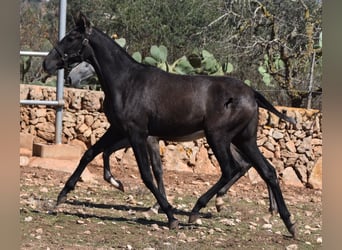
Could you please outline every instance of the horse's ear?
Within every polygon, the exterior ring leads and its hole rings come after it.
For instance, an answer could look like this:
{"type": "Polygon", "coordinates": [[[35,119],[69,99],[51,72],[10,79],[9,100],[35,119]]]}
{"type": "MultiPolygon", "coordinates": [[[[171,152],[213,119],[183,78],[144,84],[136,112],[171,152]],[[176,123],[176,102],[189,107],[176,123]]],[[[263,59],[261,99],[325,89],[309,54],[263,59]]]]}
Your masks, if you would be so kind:
{"type": "Polygon", "coordinates": [[[82,29],[83,32],[90,33],[91,27],[91,23],[88,19],[82,12],[78,12],[74,17],[74,21],[76,26],[82,29]]]}

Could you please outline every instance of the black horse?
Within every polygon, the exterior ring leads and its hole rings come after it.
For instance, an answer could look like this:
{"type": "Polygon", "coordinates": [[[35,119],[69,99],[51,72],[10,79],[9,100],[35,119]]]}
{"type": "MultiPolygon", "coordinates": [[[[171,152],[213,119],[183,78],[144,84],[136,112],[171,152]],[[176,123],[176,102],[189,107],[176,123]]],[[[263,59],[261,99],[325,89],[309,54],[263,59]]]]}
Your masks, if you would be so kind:
{"type": "MultiPolygon", "coordinates": [[[[278,112],[262,95],[239,80],[230,77],[186,76],[167,73],[157,68],[138,63],[108,36],[91,25],[89,21],[83,14],[79,14],[76,19],[76,27],[65,36],[46,57],[43,63],[44,70],[53,74],[56,70],[77,62],[86,61],[92,64],[98,76],[102,88],[105,94],[104,111],[111,126],[111,137],[113,144],[127,138],[132,146],[143,182],[155,196],[161,208],[167,215],[170,228],[178,228],[178,221],[174,216],[172,207],[164,196],[155,185],[149,165],[147,139],[149,135],[164,139],[184,137],[188,135],[200,132],[204,134],[218,161],[222,172],[220,179],[203,195],[199,198],[191,212],[189,223],[193,222],[198,218],[200,209],[232,179],[235,163],[230,148],[232,142],[255,168],[270,188],[275,198],[280,215],[289,232],[295,237],[295,228],[290,218],[290,214],[284,201],[274,168],[263,156],[257,147],[256,140],[258,117],[258,107],[269,106],[278,112]]],[[[283,114],[285,121],[294,122],[283,114]]]]}
{"type": "MultiPolygon", "coordinates": [[[[99,143],[103,150],[103,155],[104,169],[103,176],[105,180],[119,190],[124,191],[124,188],[120,180],[117,180],[112,174],[110,170],[109,158],[112,153],[120,149],[131,147],[127,138],[126,139],[116,143],[110,147],[103,148],[104,140],[100,140],[99,143]]],[[[235,182],[241,177],[251,168],[251,164],[246,161],[238,152],[238,149],[231,143],[231,148],[232,156],[236,162],[236,165],[239,169],[229,183],[226,184],[218,193],[216,197],[216,206],[218,213],[224,204],[222,197],[235,182]]],[[[147,144],[153,172],[160,192],[165,195],[165,190],[163,182],[163,173],[159,150],[158,140],[153,137],[148,137],[147,144]]],[[[71,85],[79,84],[81,78],[84,80],[91,77],[96,74],[94,68],[88,63],[84,61],[72,68],[72,69],[69,73],[68,77],[71,81],[71,85]]],[[[81,161],[81,162],[76,169],[72,179],[78,179],[85,167],[89,162],[85,161],[81,161]],[[82,169],[82,172],[79,170],[82,169]]],[[[269,210],[272,214],[277,212],[276,202],[268,185],[270,206],[269,210]]],[[[64,189],[61,191],[57,201],[57,205],[63,202],[66,198],[67,193],[70,192],[70,185],[66,185],[64,189]]],[[[96,156],[92,148],[85,154],[85,158],[92,159],[96,156]]],[[[189,140],[192,138],[173,138],[173,140],[184,141],[189,140]]],[[[107,141],[111,141],[111,135],[106,135],[107,141]]]]}

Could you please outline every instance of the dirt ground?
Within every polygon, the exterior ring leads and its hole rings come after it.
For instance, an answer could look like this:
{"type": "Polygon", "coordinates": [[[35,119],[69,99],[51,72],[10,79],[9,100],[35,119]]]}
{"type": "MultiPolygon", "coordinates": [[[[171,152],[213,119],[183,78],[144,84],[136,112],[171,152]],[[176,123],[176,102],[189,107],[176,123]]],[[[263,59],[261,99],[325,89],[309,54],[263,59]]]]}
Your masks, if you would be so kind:
{"type": "Polygon", "coordinates": [[[321,191],[281,185],[284,197],[297,228],[297,239],[291,238],[278,214],[271,216],[268,211],[268,193],[264,183],[252,185],[247,177],[242,177],[224,197],[225,205],[223,211],[217,212],[215,206],[215,198],[211,200],[207,207],[202,209],[201,219],[195,224],[188,224],[188,216],[197,198],[219,179],[217,175],[203,175],[185,172],[164,171],[164,179],[169,201],[177,210],[176,216],[180,223],[179,230],[168,230],[166,214],[158,213],[150,208],[156,200],[142,183],[136,166],[113,166],[112,170],[115,176],[122,181],[125,187],[124,193],[111,186],[102,179],[102,167],[90,163],[88,169],[97,177],[96,182],[79,182],[74,191],[70,192],[66,203],[55,208],[56,198],[70,174],[64,172],[32,167],[21,167],[20,184],[20,205],[21,249],[151,249],[322,249],[322,210],[321,191]]]}

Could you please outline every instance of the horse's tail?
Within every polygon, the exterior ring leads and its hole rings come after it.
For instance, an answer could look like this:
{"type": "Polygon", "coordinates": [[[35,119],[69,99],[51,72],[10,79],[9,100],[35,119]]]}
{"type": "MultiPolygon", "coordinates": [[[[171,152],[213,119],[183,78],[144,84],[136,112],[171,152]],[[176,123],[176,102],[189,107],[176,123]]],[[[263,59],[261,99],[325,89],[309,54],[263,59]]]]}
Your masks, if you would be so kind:
{"type": "Polygon", "coordinates": [[[295,119],[284,114],[278,111],[263,95],[258,92],[259,91],[254,90],[255,97],[257,102],[259,106],[273,113],[279,117],[280,118],[290,123],[295,124],[297,124],[296,123],[295,119]]]}

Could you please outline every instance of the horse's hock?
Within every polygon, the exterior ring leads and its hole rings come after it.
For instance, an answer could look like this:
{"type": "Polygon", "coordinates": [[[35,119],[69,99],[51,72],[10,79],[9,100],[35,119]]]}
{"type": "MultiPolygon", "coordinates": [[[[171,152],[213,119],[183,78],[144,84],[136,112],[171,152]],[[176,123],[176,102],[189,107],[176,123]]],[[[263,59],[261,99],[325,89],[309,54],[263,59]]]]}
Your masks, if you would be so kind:
{"type": "MultiPolygon", "coordinates": [[[[298,123],[294,126],[281,120],[264,109],[260,109],[258,134],[257,143],[262,153],[276,168],[281,180],[290,185],[298,185],[321,189],[322,185],[322,134],[321,123],[322,113],[318,110],[311,110],[295,108],[277,107],[278,110],[286,112],[288,116],[295,118],[298,123]]],[[[64,93],[63,129],[62,142],[66,144],[83,145],[83,150],[96,142],[110,126],[103,112],[103,104],[104,92],[65,88],[64,93]]],[[[189,171],[211,173],[219,173],[220,171],[214,155],[204,138],[195,141],[182,143],[160,142],[160,150],[165,168],[180,171],[189,171]]],[[[55,108],[43,105],[20,106],[20,133],[33,135],[33,142],[37,144],[53,144],[55,137],[55,108]]],[[[20,100],[54,100],[56,95],[54,87],[46,87],[31,85],[20,85],[20,100]]],[[[131,148],[127,151],[121,150],[114,153],[112,159],[123,164],[129,165],[136,164],[131,148]]],[[[260,182],[260,177],[251,169],[248,174],[252,182],[260,182]]],[[[32,150],[32,145],[28,145],[28,151],[32,150]]]]}

